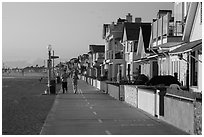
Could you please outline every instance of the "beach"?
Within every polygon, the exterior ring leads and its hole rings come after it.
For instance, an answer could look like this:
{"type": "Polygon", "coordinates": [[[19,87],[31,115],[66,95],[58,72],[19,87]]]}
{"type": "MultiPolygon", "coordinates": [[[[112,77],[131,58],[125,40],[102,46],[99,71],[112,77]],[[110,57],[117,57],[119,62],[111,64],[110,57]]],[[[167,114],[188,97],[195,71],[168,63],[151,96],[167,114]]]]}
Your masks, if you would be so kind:
{"type": "Polygon", "coordinates": [[[46,89],[47,84],[47,78],[46,80],[45,76],[41,82],[39,80],[41,76],[18,76],[11,75],[7,76],[2,76],[2,134],[5,135],[38,135],[40,132],[46,118],[53,104],[55,97],[55,95],[42,95],[46,89]]]}

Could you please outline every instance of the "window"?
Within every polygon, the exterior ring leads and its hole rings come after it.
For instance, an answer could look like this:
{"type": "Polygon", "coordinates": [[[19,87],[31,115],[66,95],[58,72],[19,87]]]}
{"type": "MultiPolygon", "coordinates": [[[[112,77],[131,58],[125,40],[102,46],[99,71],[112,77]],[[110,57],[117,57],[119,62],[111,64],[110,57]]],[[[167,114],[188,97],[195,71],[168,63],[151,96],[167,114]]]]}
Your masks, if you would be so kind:
{"type": "Polygon", "coordinates": [[[198,57],[195,51],[191,53],[191,56],[194,56],[190,58],[191,62],[190,60],[190,74],[191,82],[191,86],[197,86],[197,82],[198,76],[197,77],[198,71],[198,61],[197,61],[193,58],[198,58],[198,57]]]}
{"type": "Polygon", "coordinates": [[[202,2],[200,2],[200,22],[202,25],[202,2]]]}

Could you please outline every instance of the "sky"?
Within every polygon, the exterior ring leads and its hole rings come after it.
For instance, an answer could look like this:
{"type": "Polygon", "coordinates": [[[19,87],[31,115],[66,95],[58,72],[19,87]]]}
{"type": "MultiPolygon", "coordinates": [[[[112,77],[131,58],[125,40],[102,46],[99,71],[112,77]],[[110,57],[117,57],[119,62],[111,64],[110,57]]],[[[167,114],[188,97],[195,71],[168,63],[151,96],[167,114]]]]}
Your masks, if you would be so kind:
{"type": "Polygon", "coordinates": [[[102,38],[102,34],[103,24],[109,24],[114,21],[115,23],[118,18],[125,18],[128,13],[132,13],[133,19],[140,16],[143,22],[152,22],[152,19],[156,17],[157,13],[160,9],[171,10],[173,9],[173,2],[109,2],[60,2],[11,2],[2,2],[2,60],[8,67],[22,67],[31,64],[43,65],[45,60],[48,58],[48,53],[47,46],[50,44],[56,55],[60,57],[58,61],[70,60],[72,58],[88,52],[89,45],[94,44],[104,45],[104,41],[102,38]]]}

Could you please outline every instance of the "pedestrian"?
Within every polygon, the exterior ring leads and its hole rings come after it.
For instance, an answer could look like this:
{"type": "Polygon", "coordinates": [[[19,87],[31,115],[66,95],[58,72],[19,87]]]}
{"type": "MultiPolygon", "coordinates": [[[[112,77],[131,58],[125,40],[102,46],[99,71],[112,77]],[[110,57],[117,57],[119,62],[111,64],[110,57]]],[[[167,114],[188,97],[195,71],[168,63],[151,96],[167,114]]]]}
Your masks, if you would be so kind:
{"type": "Polygon", "coordinates": [[[75,95],[77,92],[77,87],[78,79],[78,75],[77,70],[74,70],[72,78],[73,80],[73,89],[75,95]]]}
{"type": "Polygon", "coordinates": [[[63,94],[64,94],[66,90],[66,93],[68,89],[67,88],[67,82],[68,74],[66,72],[66,68],[61,76],[62,86],[63,94]]]}

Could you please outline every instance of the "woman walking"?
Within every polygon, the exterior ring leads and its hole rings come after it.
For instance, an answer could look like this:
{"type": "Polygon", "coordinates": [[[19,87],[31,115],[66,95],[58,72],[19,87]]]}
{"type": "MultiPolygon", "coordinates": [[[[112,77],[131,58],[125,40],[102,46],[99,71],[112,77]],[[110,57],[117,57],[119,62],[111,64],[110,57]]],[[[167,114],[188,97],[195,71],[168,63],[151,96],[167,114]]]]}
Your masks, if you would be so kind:
{"type": "Polygon", "coordinates": [[[77,93],[77,89],[78,79],[78,75],[77,70],[74,70],[73,75],[72,79],[73,77],[73,89],[75,95],[77,93]]]}

